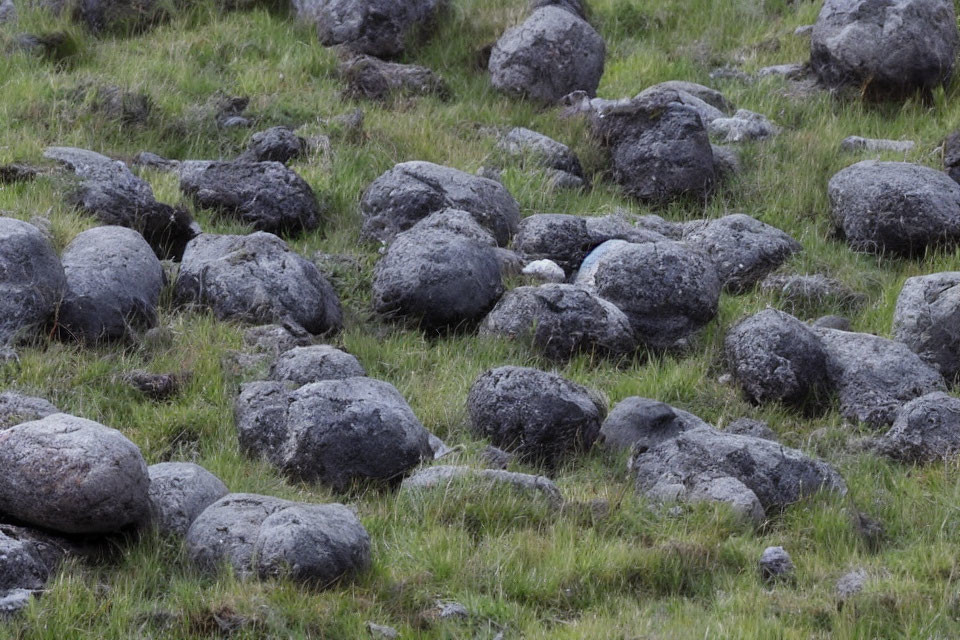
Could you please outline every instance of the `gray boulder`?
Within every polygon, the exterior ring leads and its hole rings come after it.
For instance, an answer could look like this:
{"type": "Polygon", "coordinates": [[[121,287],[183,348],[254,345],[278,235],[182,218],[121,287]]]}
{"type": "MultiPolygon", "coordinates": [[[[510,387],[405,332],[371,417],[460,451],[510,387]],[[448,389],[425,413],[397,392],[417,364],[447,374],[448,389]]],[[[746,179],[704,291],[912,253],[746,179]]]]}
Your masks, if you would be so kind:
{"type": "Polygon", "coordinates": [[[337,74],[346,85],[346,94],[353,98],[364,98],[372,100],[386,100],[393,97],[434,95],[444,99],[450,97],[450,89],[444,80],[429,68],[418,65],[387,62],[371,56],[360,55],[346,58],[337,66],[337,74]]]}
{"type": "Polygon", "coordinates": [[[924,362],[904,344],[868,334],[848,332],[825,328],[814,328],[827,355],[827,379],[839,392],[841,413],[849,420],[864,422],[875,427],[891,424],[902,406],[914,398],[945,389],[945,381],[938,371],[924,362]]]}
{"type": "Polygon", "coordinates": [[[228,489],[220,479],[199,465],[183,462],[169,462],[152,465],[148,469],[150,480],[149,493],[151,525],[162,534],[184,536],[193,522],[207,507],[229,493],[228,489]]]}
{"type": "Polygon", "coordinates": [[[521,494],[545,499],[551,506],[558,507],[563,504],[563,496],[557,487],[550,479],[543,476],[511,472],[493,469],[475,469],[464,466],[449,466],[439,465],[421,469],[403,481],[400,489],[408,491],[432,490],[445,488],[457,481],[466,482],[473,486],[483,486],[491,488],[499,486],[509,487],[521,494]]]}
{"type": "Polygon", "coordinates": [[[185,209],[172,207],[157,201],[149,184],[133,174],[125,164],[94,152],[75,148],[51,147],[44,150],[44,156],[67,166],[80,181],[70,197],[74,204],[97,218],[102,224],[128,227],[141,233],[159,258],[179,260],[188,242],[199,233],[199,228],[185,209]]]}
{"type": "Polygon", "coordinates": [[[337,295],[315,265],[290,250],[280,238],[268,233],[257,232],[246,236],[202,234],[188,245],[175,286],[176,299],[183,304],[194,304],[210,309],[221,320],[235,320],[257,324],[282,321],[294,324],[313,334],[322,334],[342,329],[342,313],[337,295]]]}
{"type": "Polygon", "coordinates": [[[573,91],[581,90],[591,96],[595,95],[603,72],[606,51],[603,39],[588,23],[573,13],[555,6],[548,6],[536,10],[520,25],[507,30],[493,47],[489,62],[492,85],[497,89],[513,95],[529,98],[543,103],[552,104],[573,91]]]}
{"type": "Polygon", "coordinates": [[[635,99],[641,99],[665,90],[676,92],[676,101],[693,108],[699,115],[704,126],[708,126],[715,120],[727,118],[727,114],[721,109],[692,94],[680,88],[670,89],[676,85],[668,82],[652,86],[637,95],[635,99]]]}
{"type": "Polygon", "coordinates": [[[733,214],[687,227],[684,236],[685,242],[702,250],[713,260],[718,275],[725,289],[737,293],[744,292],[782,265],[791,255],[802,250],[802,246],[787,233],[744,214],[733,214]]]}
{"type": "Polygon", "coordinates": [[[717,180],[723,180],[740,174],[742,170],[742,166],[740,152],[731,146],[711,144],[714,160],[714,164],[717,180]]]}
{"type": "Polygon", "coordinates": [[[683,230],[681,225],[668,221],[659,216],[650,214],[644,215],[637,215],[621,210],[605,216],[586,217],[586,225],[594,243],[598,245],[612,239],[620,239],[630,242],[638,243],[656,241],[667,239],[678,240],[682,239],[683,230]]]}
{"type": "Polygon", "coordinates": [[[790,315],[774,309],[766,309],[740,322],[729,331],[725,339],[725,355],[733,375],[751,400],[758,403],[779,402],[795,405],[801,405],[825,393],[824,378],[827,356],[816,334],[806,325],[790,315]]]}
{"type": "Polygon", "coordinates": [[[583,172],[579,159],[568,146],[535,131],[521,127],[516,127],[507,132],[498,143],[498,148],[510,155],[520,157],[530,157],[543,167],[565,172],[582,178],[583,172]]]}
{"type": "Polygon", "coordinates": [[[229,494],[208,507],[192,524],[186,536],[186,546],[191,561],[201,569],[212,573],[227,563],[242,577],[258,577],[262,579],[288,577],[296,581],[326,587],[340,578],[366,570],[370,564],[370,538],[364,527],[351,510],[340,504],[312,505],[252,494],[229,494]]]}
{"type": "Polygon", "coordinates": [[[150,482],[146,466],[138,448],[118,431],[91,421],[64,414],[54,414],[37,421],[22,423],[0,432],[0,466],[5,470],[0,476],[0,512],[26,523],[69,534],[109,533],[143,522],[149,515],[148,487],[150,482]]]}
{"type": "Polygon", "coordinates": [[[286,163],[305,154],[307,147],[307,141],[293,132],[289,127],[276,126],[253,134],[246,150],[237,160],[244,162],[273,162],[286,163]]]}
{"type": "Polygon", "coordinates": [[[927,463],[951,458],[960,453],[960,400],[942,392],[934,392],[915,399],[907,403],[900,409],[890,430],[877,441],[877,450],[883,455],[895,460],[907,463],[927,463]]]}
{"type": "Polygon", "coordinates": [[[845,484],[839,474],[828,464],[808,457],[798,451],[764,439],[723,433],[710,427],[701,427],[687,430],[645,451],[637,450],[630,463],[638,492],[659,501],[708,501],[728,503],[739,514],[760,523],[768,515],[774,515],[790,504],[821,490],[830,490],[845,494],[845,484]]]}
{"type": "Polygon", "coordinates": [[[550,469],[577,453],[590,448],[595,440],[606,412],[605,404],[590,390],[554,374],[530,368],[507,366],[489,370],[477,378],[470,389],[467,404],[473,431],[480,437],[489,438],[493,445],[514,452],[522,458],[542,463],[550,469]]]}
{"type": "Polygon", "coordinates": [[[133,230],[115,226],[103,226],[84,231],[76,236],[63,252],[62,261],[66,277],[67,289],[57,317],[58,328],[62,336],[89,343],[122,339],[155,326],[157,319],[157,307],[161,291],[165,283],[165,276],[160,262],[141,234],[133,230]]]}
{"type": "Polygon", "coordinates": [[[311,187],[297,174],[279,162],[239,162],[211,162],[201,169],[181,172],[180,188],[183,193],[191,197],[196,207],[212,210],[250,225],[256,230],[280,234],[316,229],[323,221],[323,212],[311,187]]]}
{"type": "Polygon", "coordinates": [[[278,355],[297,347],[304,347],[312,344],[311,335],[298,325],[286,324],[288,325],[271,324],[248,328],[245,332],[243,337],[245,345],[259,352],[266,352],[278,355]]]}
{"type": "Polygon", "coordinates": [[[354,356],[328,345],[313,345],[293,348],[279,355],[272,365],[270,371],[270,379],[299,386],[316,382],[366,376],[366,371],[354,356]]]}
{"type": "Polygon", "coordinates": [[[637,396],[633,396],[624,399],[615,406],[601,426],[600,438],[605,447],[616,449],[632,449],[638,452],[642,452],[676,436],[686,430],[710,426],[695,415],[658,401],[637,396]]]}
{"type": "Polygon", "coordinates": [[[939,370],[947,380],[954,380],[960,372],[960,332],[956,328],[960,319],[960,272],[944,272],[909,278],[905,282],[898,297],[893,320],[893,332],[896,340],[905,344],[926,362],[939,370]]]}
{"type": "Polygon", "coordinates": [[[828,191],[834,223],[853,250],[900,255],[922,255],[928,246],[955,241],[960,234],[960,186],[945,174],[928,167],[900,162],[863,161],[846,168],[834,175],[829,182],[828,191]]]}
{"type": "Polygon", "coordinates": [[[46,324],[51,318],[65,291],[66,283],[62,265],[50,243],[39,229],[25,222],[12,218],[0,217],[0,345],[26,337],[46,324]]]}
{"type": "Polygon", "coordinates": [[[601,254],[593,264],[584,263],[575,281],[612,303],[626,314],[638,340],[652,349],[665,349],[694,333],[713,319],[718,309],[721,285],[712,261],[704,254],[681,243],[666,241],[639,244],[611,241],[612,246],[601,254]]]}
{"type": "Polygon", "coordinates": [[[431,23],[445,4],[444,0],[293,0],[293,6],[299,18],[316,24],[320,41],[325,46],[344,45],[350,50],[381,58],[392,58],[401,55],[405,50],[407,42],[431,23]]]}
{"type": "Polygon", "coordinates": [[[398,391],[388,383],[363,376],[341,380],[327,380],[303,386],[293,391],[287,390],[282,383],[261,382],[244,385],[235,404],[235,415],[241,447],[253,455],[263,457],[294,478],[307,481],[320,481],[339,489],[356,479],[396,480],[425,459],[432,459],[434,454],[429,444],[429,435],[398,391]]]}
{"type": "Polygon", "coordinates": [[[537,287],[519,287],[508,292],[487,316],[480,328],[481,335],[498,335],[527,342],[550,359],[565,360],[579,353],[594,353],[615,358],[627,356],[636,350],[637,345],[628,319],[616,306],[577,286],[562,284],[547,284],[537,287]]]}
{"type": "Polygon", "coordinates": [[[12,0],[2,0],[0,3],[0,24],[16,22],[17,17],[16,8],[12,0]]]}
{"type": "Polygon", "coordinates": [[[766,116],[751,111],[740,109],[731,117],[714,118],[708,125],[708,130],[710,134],[720,138],[723,143],[730,144],[764,139],[776,136],[780,133],[780,128],[773,124],[766,116]]]}
{"type": "Polygon", "coordinates": [[[362,197],[360,208],[364,218],[363,235],[368,238],[388,242],[398,233],[408,229],[431,213],[448,208],[463,210],[471,214],[479,224],[491,232],[500,246],[505,246],[517,229],[520,217],[518,204],[504,187],[498,182],[432,163],[418,161],[399,164],[382,175],[369,186],[362,197]]]}
{"type": "Polygon", "coordinates": [[[811,34],[811,67],[823,83],[832,87],[851,85],[862,89],[870,95],[898,97],[920,90],[927,92],[950,81],[960,40],[954,6],[952,0],[826,0],[811,34]]]}
{"type": "Polygon", "coordinates": [[[613,102],[595,100],[588,108],[593,134],[610,152],[613,179],[630,195],[644,202],[661,204],[682,196],[704,198],[711,190],[716,180],[716,172],[712,149],[706,129],[696,109],[682,103],[678,92],[670,90],[658,90],[632,100],[613,102]]]}
{"type": "Polygon", "coordinates": [[[735,106],[720,92],[711,88],[700,84],[687,81],[674,80],[660,83],[655,86],[661,89],[670,90],[686,93],[695,97],[714,107],[724,113],[732,112],[735,106]]]}
{"type": "Polygon", "coordinates": [[[14,391],[0,392],[0,431],[24,422],[35,421],[60,412],[58,408],[43,398],[27,396],[14,391]]]}
{"type": "Polygon", "coordinates": [[[471,239],[441,230],[409,230],[398,236],[375,267],[373,277],[373,305],[376,312],[389,318],[408,319],[427,329],[441,329],[478,321],[485,315],[501,296],[504,290],[498,261],[494,250],[471,239]]]}

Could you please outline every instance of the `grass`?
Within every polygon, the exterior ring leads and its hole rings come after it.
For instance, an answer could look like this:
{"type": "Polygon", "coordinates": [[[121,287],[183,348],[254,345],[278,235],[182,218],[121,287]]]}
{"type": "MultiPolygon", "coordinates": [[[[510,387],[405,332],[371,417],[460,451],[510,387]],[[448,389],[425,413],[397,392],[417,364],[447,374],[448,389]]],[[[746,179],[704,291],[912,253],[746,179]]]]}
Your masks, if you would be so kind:
{"type": "MultiPolygon", "coordinates": [[[[560,470],[555,479],[572,504],[557,512],[508,495],[454,491],[417,500],[378,487],[359,486],[339,496],[318,485],[295,484],[239,453],[230,410],[237,383],[222,371],[221,357],[241,345],[242,328],[164,304],[160,320],[174,335],[169,345],[115,345],[92,349],[44,340],[20,350],[21,368],[0,371],[0,385],[43,395],[63,409],[119,429],[140,446],[149,463],[192,459],[218,474],[233,489],[313,502],[342,501],[356,507],[373,540],[373,570],[353,581],[319,593],[282,581],[261,583],[198,575],[186,562],[180,542],[150,536],[125,546],[107,566],[69,562],[22,617],[0,624],[1,638],[365,638],[367,620],[392,626],[413,638],[666,638],[950,638],[960,631],[960,478],[956,462],[913,468],[883,462],[846,444],[866,432],[844,423],[836,410],[807,419],[778,406],[752,407],[731,387],[720,383],[722,337],[736,320],[778,301],[755,291],[722,298],[720,313],[686,353],[612,364],[581,355],[557,371],[603,392],[612,404],[630,395],[653,397],[687,409],[720,426],[742,416],[766,419],[785,443],[825,457],[842,471],[851,489],[848,498],[822,496],[794,505],[756,531],[740,523],[721,506],[701,505],[670,512],[633,495],[623,457],[595,451],[560,470]],[[193,373],[184,392],[165,404],[145,400],[118,382],[133,368],[193,373]],[[768,545],[784,545],[797,565],[796,583],[767,588],[758,580],[757,559],[768,545]],[[832,590],[836,579],[854,567],[866,567],[872,578],[863,594],[840,607],[832,590]],[[883,522],[886,533],[878,545],[864,539],[851,524],[855,509],[883,522]],[[457,600],[471,611],[469,619],[439,620],[430,613],[436,600],[457,600]],[[597,500],[609,502],[607,514],[588,507],[597,500]]],[[[437,339],[379,321],[370,311],[369,281],[377,250],[359,242],[358,200],[365,186],[398,161],[427,160],[470,171],[503,161],[485,127],[527,126],[566,142],[580,155],[594,187],[586,192],[551,192],[544,176],[508,162],[502,176],[524,211],[602,214],[620,208],[683,220],[743,211],[790,232],[805,246],[788,267],[799,272],[823,272],[866,294],[868,302],[850,317],[856,329],[887,335],[899,286],[912,275],[960,268],[958,250],[934,250],[921,260],[895,260],[851,253],[831,235],[825,185],[833,172],[868,156],[940,165],[939,142],[960,124],[960,82],[925,103],[867,104],[823,94],[791,99],[778,78],[748,84],[708,79],[714,66],[738,65],[745,70],[806,59],[806,44],[792,30],[815,20],[819,2],[777,0],[592,0],[592,20],[608,43],[607,68],[598,93],[608,99],[632,95],[657,82],[679,78],[713,85],[739,106],[766,114],[785,128],[778,138],[744,147],[744,171],[703,206],[682,203],[652,212],[630,201],[605,180],[605,168],[582,123],[495,93],[476,62],[480,49],[521,18],[524,3],[511,0],[452,0],[432,39],[411,49],[404,60],[432,67],[448,80],[453,98],[401,98],[382,104],[346,100],[335,74],[336,56],[318,44],[312,29],[275,10],[223,13],[210,1],[193,2],[170,21],[135,37],[94,36],[62,19],[22,9],[19,31],[64,33],[59,61],[13,53],[0,69],[0,161],[39,162],[45,145],[80,146],[126,159],[145,149],[173,158],[232,158],[243,149],[250,132],[281,123],[330,136],[331,148],[292,165],[331,206],[327,229],[291,241],[297,251],[353,254],[363,268],[338,280],[348,328],[333,341],[358,356],[371,375],[397,385],[426,427],[463,450],[461,461],[478,462],[483,443],[470,436],[464,404],[469,385],[484,369],[505,364],[553,367],[524,346],[458,334],[437,339]],[[105,84],[147,94],[153,106],[146,123],[126,124],[97,109],[94,88],[105,84]],[[253,130],[217,129],[209,105],[221,96],[249,96],[253,130]],[[840,153],[839,140],[851,134],[917,141],[909,154],[840,153]],[[364,131],[358,136],[329,121],[360,107],[366,112],[364,131]]],[[[0,187],[0,208],[19,218],[48,217],[58,249],[96,222],[65,204],[62,181],[49,174],[33,182],[0,187]]],[[[161,201],[182,201],[174,176],[143,170],[161,201]]],[[[244,231],[201,210],[194,215],[208,231],[244,231]]],[[[7,45],[16,30],[0,28],[0,44],[7,45]]],[[[803,309],[805,319],[833,309],[803,309]]]]}

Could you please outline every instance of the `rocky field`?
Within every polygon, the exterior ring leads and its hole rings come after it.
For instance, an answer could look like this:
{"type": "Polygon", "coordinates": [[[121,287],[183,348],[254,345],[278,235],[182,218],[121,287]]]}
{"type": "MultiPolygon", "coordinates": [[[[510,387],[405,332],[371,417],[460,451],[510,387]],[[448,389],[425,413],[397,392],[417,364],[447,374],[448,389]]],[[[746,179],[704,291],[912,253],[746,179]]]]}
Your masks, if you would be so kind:
{"type": "Polygon", "coordinates": [[[960,367],[960,86],[954,77],[960,34],[953,0],[156,0],[0,0],[0,638],[478,638],[955,638],[960,636],[960,400],[952,395],[960,367]]]}

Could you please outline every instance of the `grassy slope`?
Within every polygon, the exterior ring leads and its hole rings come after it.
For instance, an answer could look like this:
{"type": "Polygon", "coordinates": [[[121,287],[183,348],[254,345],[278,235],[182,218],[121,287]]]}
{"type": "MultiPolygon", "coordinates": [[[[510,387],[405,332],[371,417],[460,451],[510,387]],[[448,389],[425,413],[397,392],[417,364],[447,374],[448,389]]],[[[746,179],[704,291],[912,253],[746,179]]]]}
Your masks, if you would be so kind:
{"type": "MultiPolygon", "coordinates": [[[[374,569],[353,583],[318,594],[283,582],[262,584],[199,576],[189,568],[176,541],[147,539],[104,568],[68,565],[21,619],[0,626],[0,637],[53,638],[364,637],[367,619],[397,627],[408,638],[487,638],[504,628],[507,638],[729,638],[952,637],[960,627],[958,505],[960,490],[954,463],[915,470],[878,461],[844,446],[857,429],[843,424],[836,410],[809,420],[775,408],[751,408],[732,388],[719,384],[721,339],[732,322],[775,301],[755,292],[722,300],[719,318],[704,332],[689,355],[620,365],[576,358],[559,373],[604,391],[612,404],[629,395],[655,396],[721,425],[744,415],[766,419],[787,444],[823,455],[840,467],[851,487],[850,500],[824,497],[798,504],[757,532],[740,525],[721,507],[699,506],[676,517],[633,496],[622,459],[595,452],[557,475],[560,487],[573,501],[609,500],[613,509],[604,519],[576,507],[555,515],[505,497],[452,492],[419,502],[366,486],[340,496],[318,486],[292,484],[238,452],[230,408],[236,384],[221,372],[220,356],[240,345],[241,328],[164,307],[162,319],[176,335],[170,347],[112,347],[90,350],[53,342],[22,349],[22,369],[0,373],[0,384],[41,394],[70,411],[120,429],[141,447],[148,461],[193,459],[221,476],[231,488],[309,501],[343,500],[356,506],[374,541],[374,569]],[[195,373],[185,393],[166,405],[144,400],[117,382],[131,368],[195,373]],[[764,546],[788,547],[798,568],[796,583],[767,590],[757,580],[756,562],[764,546]],[[839,609],[832,593],[834,581],[852,566],[866,566],[877,578],[855,603],[839,609]],[[849,501],[886,524],[887,540],[873,551],[850,528],[849,501]],[[460,601],[476,614],[470,621],[430,623],[419,614],[438,598],[460,601]]],[[[744,173],[700,210],[685,205],[658,212],[674,220],[746,211],[800,238],[806,250],[791,265],[799,271],[825,271],[868,293],[870,302],[852,318],[857,329],[887,335],[899,285],[909,275],[960,268],[959,255],[950,251],[907,263],[854,254],[830,238],[825,186],[833,172],[861,158],[837,151],[846,134],[912,139],[920,144],[906,159],[937,166],[936,146],[960,121],[959,82],[929,105],[866,106],[819,95],[798,102],[781,95],[782,81],[710,83],[711,67],[739,61],[745,70],[805,58],[805,44],[792,30],[814,20],[820,3],[748,0],[593,0],[593,20],[608,42],[608,62],[599,95],[616,99],[670,78],[714,84],[739,106],[767,114],[787,129],[777,140],[746,147],[744,173]]],[[[475,63],[476,51],[521,17],[520,0],[454,0],[435,37],[407,57],[442,73],[454,89],[451,102],[426,99],[362,106],[368,115],[362,140],[332,130],[332,151],[292,166],[332,202],[329,230],[293,241],[298,250],[352,253],[362,258],[365,272],[348,276],[341,287],[349,326],[336,342],[357,355],[372,375],[397,385],[427,427],[450,442],[466,445],[465,461],[475,460],[482,445],[468,434],[464,402],[470,382],[485,368],[508,363],[550,367],[524,347],[462,335],[436,340],[378,322],[368,311],[369,272],[377,254],[359,243],[357,201],[366,184],[397,162],[421,158],[471,171],[497,161],[493,140],[479,133],[480,126],[525,125],[569,143],[597,175],[593,191],[550,194],[541,176],[508,164],[503,177],[525,212],[604,213],[620,207],[646,213],[601,181],[599,155],[580,124],[495,94],[475,63]]],[[[291,124],[322,132],[321,121],[359,106],[341,98],[333,54],[319,47],[310,28],[264,11],[221,15],[201,3],[186,16],[137,38],[98,40],[45,16],[24,16],[25,29],[67,27],[79,44],[80,56],[66,69],[23,55],[6,59],[0,73],[0,161],[37,161],[45,145],[75,145],[127,158],[143,148],[176,158],[231,157],[241,150],[249,131],[219,131],[197,113],[215,91],[249,96],[260,126],[291,124]],[[111,83],[150,94],[157,106],[148,125],[127,127],[91,112],[74,91],[89,84],[111,83]]],[[[0,208],[25,219],[38,214],[50,217],[59,247],[96,222],[64,206],[57,180],[0,188],[0,208]]],[[[146,172],[160,199],[175,203],[180,197],[172,176],[146,172]]],[[[197,217],[209,231],[237,231],[198,212],[197,217]]],[[[831,309],[806,309],[807,318],[831,309]]]]}

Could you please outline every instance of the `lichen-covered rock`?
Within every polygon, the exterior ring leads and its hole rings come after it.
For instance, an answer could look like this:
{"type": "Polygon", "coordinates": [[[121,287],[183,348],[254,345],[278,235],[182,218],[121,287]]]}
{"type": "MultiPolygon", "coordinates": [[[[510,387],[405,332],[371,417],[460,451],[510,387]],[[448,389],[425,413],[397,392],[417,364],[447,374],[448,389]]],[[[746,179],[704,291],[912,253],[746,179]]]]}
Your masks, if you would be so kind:
{"type": "Polygon", "coordinates": [[[202,234],[188,245],[175,286],[176,299],[183,304],[194,304],[210,309],[220,320],[234,320],[258,324],[277,322],[290,322],[313,334],[322,334],[342,329],[342,314],[338,297],[329,283],[320,273],[315,265],[290,250],[280,238],[266,232],[257,232],[246,236],[202,234]]]}
{"type": "Polygon", "coordinates": [[[116,226],[103,226],[84,231],[76,236],[63,252],[62,262],[66,278],[67,288],[58,313],[57,322],[60,335],[88,343],[123,339],[134,333],[152,328],[157,322],[157,307],[165,279],[162,265],[142,235],[133,230],[116,226]]]}
{"type": "Polygon", "coordinates": [[[575,281],[619,307],[627,316],[638,340],[652,349],[665,349],[696,332],[714,318],[718,309],[721,285],[712,261],[704,254],[682,243],[666,241],[637,244],[613,240],[596,250],[600,255],[592,265],[586,259],[575,281]]]}
{"type": "Polygon", "coordinates": [[[39,229],[28,223],[12,218],[0,217],[0,345],[27,337],[50,320],[65,291],[66,283],[63,267],[52,246],[39,229]]]}
{"type": "Polygon", "coordinates": [[[776,273],[768,276],[761,282],[760,289],[766,293],[773,293],[779,302],[790,308],[819,307],[824,306],[830,308],[857,308],[867,300],[865,295],[848,287],[841,282],[822,274],[804,274],[776,273]]]}
{"type": "Polygon", "coordinates": [[[727,144],[766,139],[777,135],[782,131],[765,116],[748,110],[740,109],[731,117],[722,117],[713,119],[708,126],[709,133],[719,138],[722,142],[727,144]]]}
{"type": "Polygon", "coordinates": [[[37,421],[22,423],[0,432],[0,466],[5,470],[0,476],[0,512],[27,523],[69,534],[109,533],[143,522],[149,514],[148,488],[150,482],[146,466],[138,448],[118,431],[91,421],[64,414],[54,414],[37,421]]]}
{"type": "Polygon", "coordinates": [[[199,465],[182,462],[169,462],[152,465],[148,469],[150,480],[149,493],[151,525],[163,534],[184,536],[192,523],[207,507],[229,493],[228,489],[220,479],[199,465]]]}
{"type": "Polygon", "coordinates": [[[902,406],[914,398],[945,389],[945,381],[938,371],[924,362],[904,344],[868,334],[848,332],[825,328],[814,328],[827,355],[827,380],[839,393],[841,412],[847,419],[866,423],[876,427],[891,424],[902,406]]]}
{"type": "Polygon", "coordinates": [[[553,467],[577,453],[588,449],[596,438],[606,411],[605,404],[591,391],[554,374],[530,368],[507,366],[486,371],[474,382],[469,393],[467,404],[473,430],[478,436],[489,438],[494,445],[516,453],[521,457],[553,467]]]}
{"type": "Polygon", "coordinates": [[[498,90],[550,104],[554,103],[571,92],[580,90],[594,96],[603,73],[606,50],[603,39],[589,24],[575,14],[555,6],[548,6],[536,10],[521,25],[507,30],[493,47],[489,62],[492,84],[498,90]]]}
{"type": "Polygon", "coordinates": [[[89,150],[61,147],[49,147],[44,152],[44,156],[57,161],[71,169],[79,180],[77,188],[70,196],[71,201],[79,207],[97,217],[102,224],[128,227],[141,233],[159,258],[179,260],[187,243],[199,233],[199,228],[185,209],[172,207],[157,201],[149,184],[133,174],[125,164],[89,150]]]}
{"type": "Polygon", "coordinates": [[[957,329],[960,318],[960,272],[944,272],[908,278],[902,288],[897,301],[893,321],[893,332],[896,340],[905,344],[926,362],[937,368],[946,379],[953,380],[960,372],[960,333],[957,329]]]}
{"type": "Polygon", "coordinates": [[[485,318],[480,330],[482,334],[503,336],[528,342],[547,357],[556,360],[564,360],[578,353],[592,353],[616,358],[626,356],[636,350],[637,345],[628,319],[616,306],[580,287],[562,284],[546,284],[538,287],[519,287],[508,292],[485,318]]]}
{"type": "Polygon", "coordinates": [[[826,0],[811,34],[811,66],[822,82],[829,86],[854,85],[871,95],[898,97],[918,90],[929,91],[948,82],[952,74],[960,40],[954,6],[952,0],[826,0]]]}
{"type": "Polygon", "coordinates": [[[960,186],[943,173],[924,166],[900,162],[862,161],[842,170],[831,178],[828,188],[832,214],[836,226],[853,250],[868,252],[910,256],[922,254],[928,246],[955,242],[960,235],[960,186]]]}
{"type": "Polygon", "coordinates": [[[375,180],[364,193],[360,207],[364,217],[363,236],[387,243],[400,233],[432,213],[449,208],[462,210],[471,214],[481,226],[490,231],[500,246],[505,246],[516,231],[519,223],[519,206],[502,184],[448,167],[420,161],[399,164],[375,180]]]}
{"type": "Polygon", "coordinates": [[[346,94],[353,98],[364,98],[374,100],[383,100],[400,96],[419,96],[434,95],[444,99],[450,97],[450,89],[444,80],[429,68],[418,65],[387,62],[371,56],[360,55],[349,57],[341,62],[337,68],[337,73],[346,86],[346,94]]]}
{"type": "Polygon", "coordinates": [[[229,494],[208,507],[192,524],[185,538],[190,560],[201,569],[211,573],[227,563],[242,577],[288,577],[299,582],[325,587],[342,577],[367,570],[370,563],[370,538],[363,525],[350,509],[340,504],[315,505],[250,494],[229,494]]]}
{"type": "Polygon", "coordinates": [[[373,279],[373,303],[375,311],[387,317],[412,320],[425,329],[442,329],[479,321],[499,299],[504,290],[498,261],[493,249],[469,238],[438,229],[412,230],[399,234],[375,268],[373,279]]]}
{"type": "Polygon", "coordinates": [[[774,309],[766,309],[740,322],[729,331],[725,339],[725,354],[733,375],[750,399],[758,403],[777,402],[800,405],[826,393],[824,374],[827,357],[818,337],[810,328],[792,316],[774,309]]]}
{"type": "Polygon", "coordinates": [[[702,250],[712,259],[724,288],[735,293],[744,292],[780,266],[792,255],[802,249],[801,245],[785,232],[744,214],[731,214],[715,220],[711,220],[687,227],[684,236],[685,242],[702,250]]]}
{"type": "Polygon", "coordinates": [[[562,494],[554,483],[546,477],[493,469],[475,469],[464,466],[449,466],[439,465],[422,469],[404,480],[401,487],[404,490],[428,490],[446,487],[458,480],[472,485],[493,487],[506,486],[526,495],[545,499],[552,506],[560,506],[563,502],[562,494]]]}
{"type": "Polygon", "coordinates": [[[299,175],[279,162],[211,162],[193,170],[181,171],[180,190],[191,198],[197,208],[210,209],[250,225],[256,230],[279,234],[313,230],[322,223],[323,213],[313,190],[299,175]]]}

